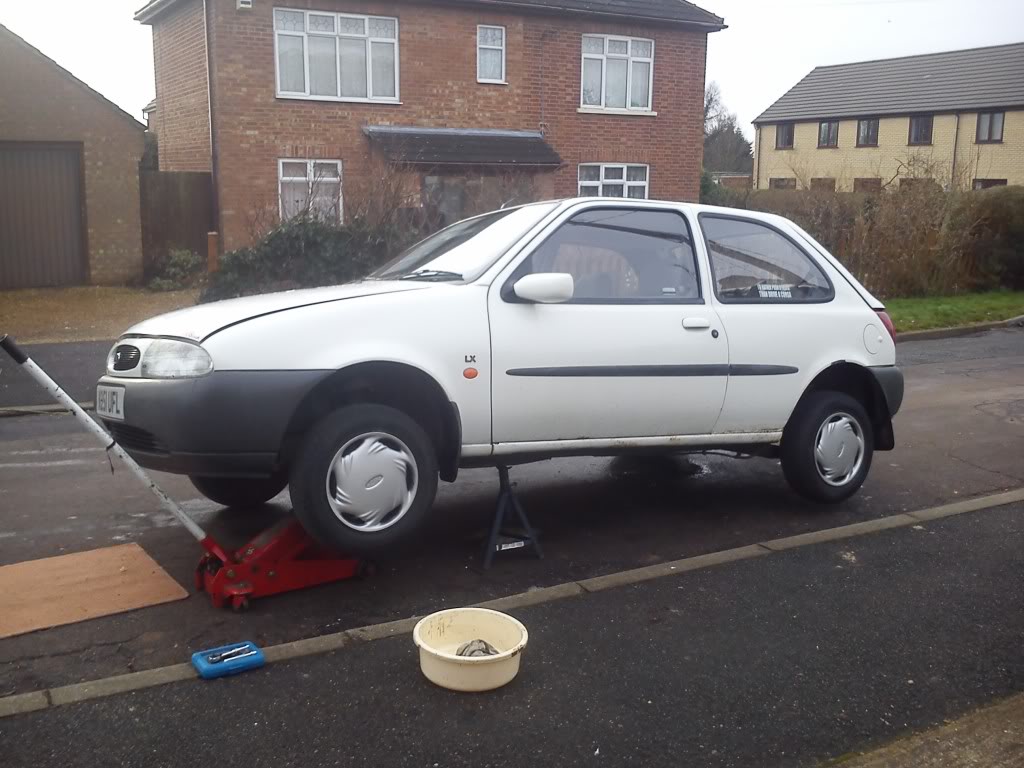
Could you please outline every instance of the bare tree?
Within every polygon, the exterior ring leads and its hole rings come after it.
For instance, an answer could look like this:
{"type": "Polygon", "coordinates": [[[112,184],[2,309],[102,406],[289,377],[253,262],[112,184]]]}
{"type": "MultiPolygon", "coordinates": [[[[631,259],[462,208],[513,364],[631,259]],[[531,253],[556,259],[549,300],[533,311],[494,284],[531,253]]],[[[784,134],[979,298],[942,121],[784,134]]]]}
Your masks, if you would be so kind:
{"type": "Polygon", "coordinates": [[[720,87],[716,82],[712,81],[706,87],[704,97],[704,133],[705,137],[709,136],[719,123],[728,113],[723,102],[720,87]]]}

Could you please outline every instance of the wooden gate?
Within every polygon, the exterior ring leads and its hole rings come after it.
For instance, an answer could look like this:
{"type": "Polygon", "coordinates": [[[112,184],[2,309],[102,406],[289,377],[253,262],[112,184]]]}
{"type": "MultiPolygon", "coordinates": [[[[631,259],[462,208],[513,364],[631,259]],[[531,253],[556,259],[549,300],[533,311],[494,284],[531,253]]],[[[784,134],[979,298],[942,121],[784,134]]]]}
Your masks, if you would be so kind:
{"type": "Polygon", "coordinates": [[[207,172],[174,172],[145,170],[140,173],[140,192],[144,273],[147,280],[161,264],[171,250],[184,249],[197,253],[205,258],[207,249],[207,233],[214,230],[211,174],[207,172]]]}

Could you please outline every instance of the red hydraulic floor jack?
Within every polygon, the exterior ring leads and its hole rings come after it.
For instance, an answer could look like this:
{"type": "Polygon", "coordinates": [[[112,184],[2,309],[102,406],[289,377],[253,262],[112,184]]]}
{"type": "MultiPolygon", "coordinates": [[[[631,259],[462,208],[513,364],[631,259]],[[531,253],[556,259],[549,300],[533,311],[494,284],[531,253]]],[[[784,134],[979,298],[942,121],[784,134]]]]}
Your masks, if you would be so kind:
{"type": "Polygon", "coordinates": [[[173,515],[197,539],[204,551],[196,570],[196,587],[208,594],[215,608],[229,605],[235,610],[245,610],[252,599],[365,575],[371,570],[369,564],[358,560],[338,557],[320,547],[296,520],[287,521],[266,531],[235,552],[228,551],[181,509],[111,437],[98,423],[94,420],[52,379],[21,350],[12,338],[4,334],[0,339],[0,347],[59,403],[69,410],[82,426],[100,440],[108,453],[113,452],[143,484],[156,495],[162,507],[173,515]]]}

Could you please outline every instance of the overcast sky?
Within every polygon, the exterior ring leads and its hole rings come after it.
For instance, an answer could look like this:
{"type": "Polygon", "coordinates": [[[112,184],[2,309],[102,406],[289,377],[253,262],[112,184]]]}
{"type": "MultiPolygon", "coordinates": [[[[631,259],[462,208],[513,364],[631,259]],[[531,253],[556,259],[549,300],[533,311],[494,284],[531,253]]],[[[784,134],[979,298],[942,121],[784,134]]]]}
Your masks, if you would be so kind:
{"type": "MultiPolygon", "coordinates": [[[[737,114],[748,135],[753,134],[749,122],[815,66],[1024,41],[1024,0],[696,0],[697,4],[725,18],[730,28],[709,36],[707,78],[719,82],[726,106],[737,114]]],[[[136,117],[141,118],[141,109],[154,95],[150,28],[131,20],[142,0],[0,0],[0,22],[136,117]]]]}

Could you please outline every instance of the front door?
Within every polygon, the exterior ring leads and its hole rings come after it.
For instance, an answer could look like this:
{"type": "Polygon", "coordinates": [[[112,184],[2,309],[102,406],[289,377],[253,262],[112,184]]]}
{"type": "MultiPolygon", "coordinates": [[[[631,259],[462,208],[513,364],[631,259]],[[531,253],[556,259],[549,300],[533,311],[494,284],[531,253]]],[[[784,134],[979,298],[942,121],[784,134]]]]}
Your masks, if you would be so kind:
{"type": "Polygon", "coordinates": [[[489,292],[492,363],[493,443],[500,444],[706,434],[714,429],[725,395],[728,370],[728,348],[715,310],[702,296],[703,276],[694,252],[692,228],[683,213],[673,208],[631,207],[621,204],[597,204],[571,212],[552,228],[544,240],[496,280],[489,292]],[[568,273],[574,278],[574,298],[561,304],[526,303],[515,296],[511,286],[527,273],[568,273]]]}

